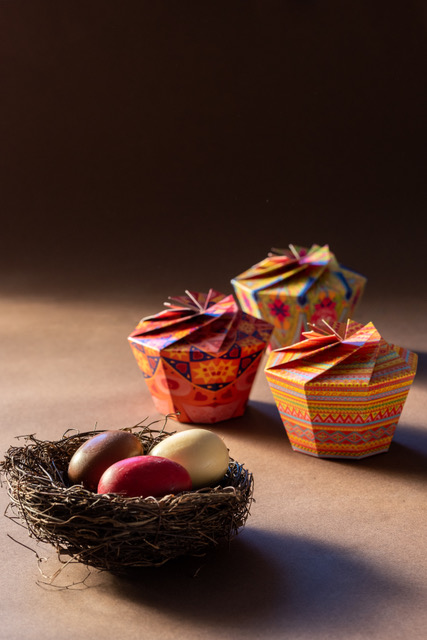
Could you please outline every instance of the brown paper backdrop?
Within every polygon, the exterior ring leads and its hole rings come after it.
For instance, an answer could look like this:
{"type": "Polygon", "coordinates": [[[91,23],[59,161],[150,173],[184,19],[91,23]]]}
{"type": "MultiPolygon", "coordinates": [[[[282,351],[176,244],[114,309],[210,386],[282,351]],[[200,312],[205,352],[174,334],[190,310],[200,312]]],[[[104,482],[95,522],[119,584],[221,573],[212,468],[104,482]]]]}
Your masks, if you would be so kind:
{"type": "Polygon", "coordinates": [[[250,2],[32,1],[0,2],[0,60],[2,77],[0,109],[0,202],[2,217],[0,264],[5,274],[2,288],[28,290],[90,291],[169,294],[171,274],[179,273],[183,288],[229,287],[229,279],[264,256],[272,245],[329,243],[341,262],[368,275],[377,294],[408,284],[413,289],[424,285],[424,222],[426,207],[426,93],[427,15],[423,2],[356,2],[300,0],[250,2]]]}

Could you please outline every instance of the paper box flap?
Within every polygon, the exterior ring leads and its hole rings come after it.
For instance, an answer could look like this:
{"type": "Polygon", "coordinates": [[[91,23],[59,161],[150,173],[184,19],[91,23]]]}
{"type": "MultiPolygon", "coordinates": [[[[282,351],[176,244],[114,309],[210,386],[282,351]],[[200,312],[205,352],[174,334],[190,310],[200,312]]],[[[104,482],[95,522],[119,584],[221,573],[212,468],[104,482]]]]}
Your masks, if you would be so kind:
{"type": "Polygon", "coordinates": [[[334,287],[346,298],[351,298],[352,290],[345,275],[345,270],[338,263],[334,255],[330,250],[328,245],[321,246],[314,245],[309,249],[299,246],[289,245],[291,249],[272,249],[267,258],[258,263],[232,280],[233,286],[252,291],[258,296],[275,290],[280,291],[281,287],[285,286],[289,294],[298,298],[303,306],[306,302],[306,294],[321,277],[326,272],[334,276],[334,287]]]}
{"type": "Polygon", "coordinates": [[[382,339],[372,322],[364,326],[350,320],[346,323],[322,323],[313,327],[311,331],[304,333],[304,340],[287,347],[277,350],[271,354],[266,370],[273,370],[298,369],[306,382],[330,373],[333,368],[351,358],[352,380],[356,372],[358,384],[368,384],[372,374],[382,339]]]}
{"type": "MultiPolygon", "coordinates": [[[[186,291],[186,296],[169,298],[170,302],[165,303],[168,309],[155,315],[143,318],[128,338],[131,342],[143,344],[148,340],[157,350],[163,350],[172,345],[176,345],[183,349],[190,349],[190,345],[185,342],[190,336],[192,344],[196,342],[200,347],[214,354],[219,354],[226,351],[238,338],[240,324],[243,317],[247,317],[237,305],[232,295],[225,296],[211,289],[207,294],[186,291]]],[[[261,332],[272,331],[271,325],[260,319],[254,319],[261,332]]],[[[258,340],[266,342],[265,337],[260,335],[258,340]]]]}

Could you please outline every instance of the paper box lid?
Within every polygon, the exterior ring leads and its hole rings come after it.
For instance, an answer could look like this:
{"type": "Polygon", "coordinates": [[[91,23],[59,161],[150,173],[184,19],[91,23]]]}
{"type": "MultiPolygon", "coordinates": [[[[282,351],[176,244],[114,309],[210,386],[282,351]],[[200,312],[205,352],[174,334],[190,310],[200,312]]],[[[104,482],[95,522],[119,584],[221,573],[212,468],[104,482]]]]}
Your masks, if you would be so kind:
{"type": "Polygon", "coordinates": [[[287,295],[297,298],[301,305],[305,304],[307,294],[319,281],[323,277],[328,275],[330,280],[333,280],[333,288],[344,298],[350,299],[352,295],[352,289],[347,279],[347,274],[351,273],[364,283],[366,278],[341,266],[327,245],[321,246],[315,244],[309,249],[299,246],[289,245],[291,249],[273,249],[266,258],[232,280],[233,287],[251,291],[257,295],[286,288],[287,295]]]}
{"type": "Polygon", "coordinates": [[[349,320],[345,323],[328,323],[324,321],[303,334],[305,340],[272,352],[268,360],[265,370],[268,376],[289,379],[302,386],[338,387],[367,387],[383,382],[385,378],[393,379],[394,383],[402,384],[414,378],[418,356],[408,350],[386,342],[371,322],[365,325],[349,320]]]}
{"type": "Polygon", "coordinates": [[[255,350],[263,348],[268,341],[272,330],[272,324],[244,313],[237,305],[232,295],[226,296],[210,288],[208,294],[188,291],[185,296],[173,297],[169,298],[170,302],[164,303],[168,308],[160,313],[142,319],[128,338],[133,344],[146,344],[159,351],[176,347],[183,351],[196,347],[217,356],[227,352],[234,344],[247,344],[250,340],[255,350]]]}

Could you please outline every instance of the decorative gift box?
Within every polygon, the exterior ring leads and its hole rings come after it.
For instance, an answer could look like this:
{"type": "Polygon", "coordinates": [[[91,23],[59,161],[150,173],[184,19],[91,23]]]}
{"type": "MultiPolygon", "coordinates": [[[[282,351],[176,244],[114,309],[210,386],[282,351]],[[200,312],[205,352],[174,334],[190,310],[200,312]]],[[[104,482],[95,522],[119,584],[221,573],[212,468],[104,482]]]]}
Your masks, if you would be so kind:
{"type": "Polygon", "coordinates": [[[171,302],[164,304],[169,308],[153,316],[142,319],[128,338],[133,352],[150,391],[157,410],[163,414],[176,413],[179,422],[212,423],[243,415],[255,375],[273,329],[269,323],[242,312],[231,295],[227,296],[211,289],[207,294],[187,291],[185,296],[170,298],[171,302]]]}
{"type": "Polygon", "coordinates": [[[324,321],[304,334],[305,339],[299,343],[271,352],[264,371],[293,450],[319,457],[344,458],[361,458],[388,451],[410,387],[416,373],[417,355],[408,350],[386,342],[371,323],[364,326],[348,319],[347,323],[328,323],[324,321]]]}
{"type": "Polygon", "coordinates": [[[314,245],[309,249],[297,246],[289,245],[290,249],[273,249],[266,258],[238,276],[231,281],[240,305],[244,311],[269,322],[275,327],[270,343],[272,349],[291,344],[301,339],[302,333],[308,329],[308,323],[316,323],[322,319],[342,322],[352,315],[365,287],[366,281],[365,277],[340,265],[327,245],[323,246],[314,245]]]}

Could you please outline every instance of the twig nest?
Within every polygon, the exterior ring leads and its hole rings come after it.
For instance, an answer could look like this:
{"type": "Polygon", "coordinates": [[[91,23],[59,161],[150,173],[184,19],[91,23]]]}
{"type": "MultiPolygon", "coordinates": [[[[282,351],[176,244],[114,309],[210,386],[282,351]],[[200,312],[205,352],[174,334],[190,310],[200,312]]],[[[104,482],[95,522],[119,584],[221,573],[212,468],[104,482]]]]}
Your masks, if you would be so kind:
{"type": "MultiPolygon", "coordinates": [[[[59,441],[45,441],[37,439],[34,435],[24,436],[25,446],[10,447],[0,465],[0,470],[6,479],[10,501],[11,519],[21,519],[31,537],[55,547],[59,558],[66,555],[89,566],[121,573],[131,567],[159,566],[171,559],[184,555],[202,556],[213,546],[231,539],[246,522],[253,498],[253,476],[242,465],[232,459],[224,476],[217,485],[157,498],[128,497],[112,494],[101,495],[69,481],[67,471],[70,459],[81,445],[101,431],[90,431],[65,436],[59,441]]],[[[134,433],[143,445],[144,454],[150,453],[153,447],[171,434],[144,427],[134,433]]]]}

